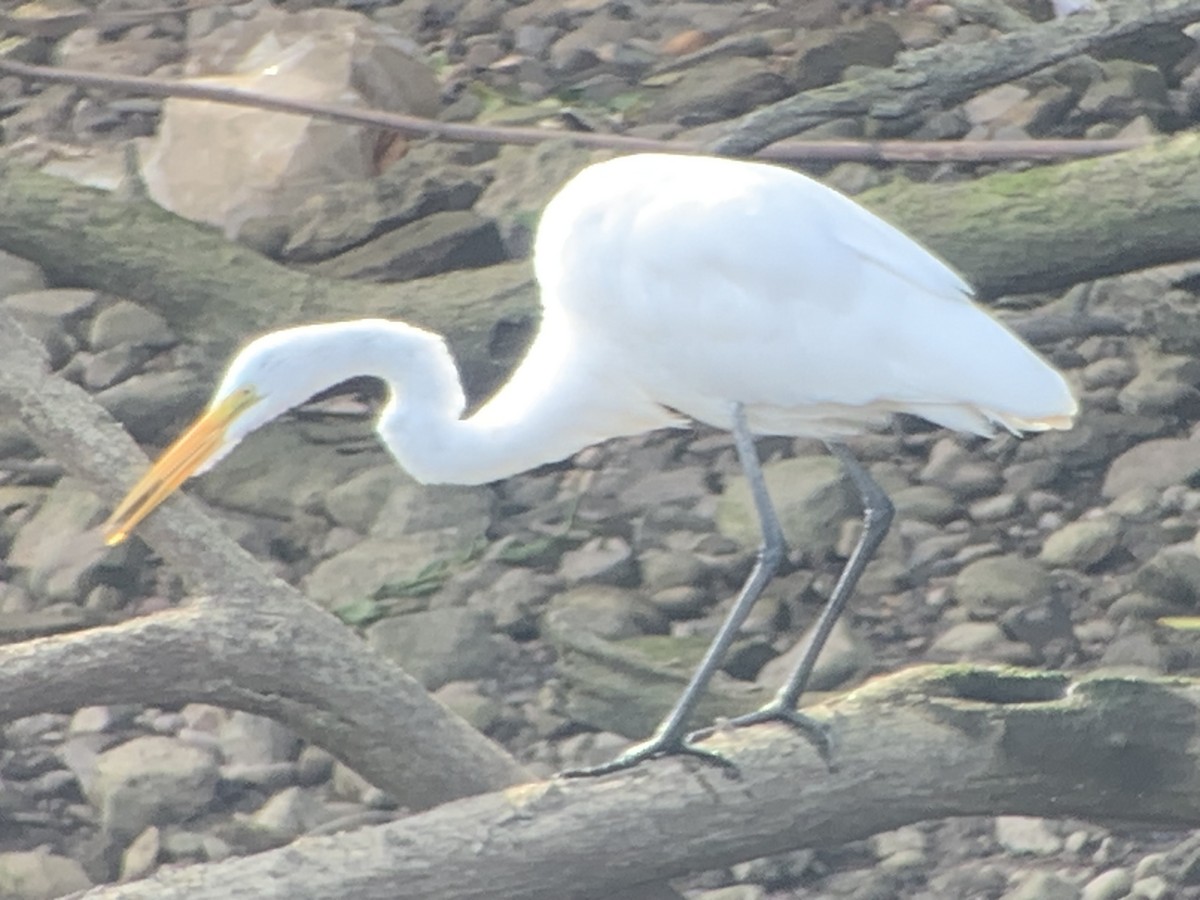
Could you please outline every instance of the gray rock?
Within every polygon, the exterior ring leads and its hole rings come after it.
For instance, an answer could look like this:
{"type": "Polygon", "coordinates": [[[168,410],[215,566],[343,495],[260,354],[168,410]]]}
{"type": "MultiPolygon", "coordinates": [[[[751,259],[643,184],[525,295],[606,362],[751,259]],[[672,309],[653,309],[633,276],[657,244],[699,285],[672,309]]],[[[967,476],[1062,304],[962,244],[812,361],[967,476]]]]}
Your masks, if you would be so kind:
{"type": "Polygon", "coordinates": [[[949,491],[937,485],[914,485],[894,492],[891,496],[897,511],[897,517],[903,520],[913,520],[924,521],[939,525],[945,524],[962,515],[961,505],[949,491]]]}
{"type": "Polygon", "coordinates": [[[1172,895],[1172,888],[1169,882],[1161,876],[1157,875],[1139,879],[1133,884],[1130,894],[1131,898],[1145,898],[1145,900],[1165,900],[1172,895]]]}
{"type": "Polygon", "coordinates": [[[339,454],[337,444],[364,434],[366,429],[355,430],[348,423],[334,423],[328,429],[300,427],[294,422],[278,421],[269,424],[251,434],[218,466],[194,482],[194,491],[216,505],[283,520],[293,519],[298,510],[320,510],[322,498],[363,470],[378,467],[380,460],[367,453],[339,454]]]}
{"type": "Polygon", "coordinates": [[[879,833],[869,840],[876,859],[883,860],[898,853],[915,851],[923,855],[927,850],[929,842],[927,834],[917,826],[909,825],[891,831],[879,833]]]}
{"type": "Polygon", "coordinates": [[[764,900],[767,896],[765,889],[757,884],[738,884],[710,890],[702,890],[692,895],[695,900],[764,900]]]}
{"type": "Polygon", "coordinates": [[[432,564],[463,556],[465,548],[455,535],[435,532],[407,535],[404,539],[366,538],[347,549],[317,564],[303,582],[304,592],[313,601],[333,609],[365,597],[387,596],[392,597],[403,595],[403,586],[411,583],[432,564]]]}
{"type": "MultiPolygon", "coordinates": [[[[790,547],[808,559],[819,560],[829,555],[836,545],[843,519],[859,516],[857,499],[835,459],[827,456],[807,456],[769,463],[762,468],[769,493],[790,547]]],[[[747,547],[757,547],[761,540],[757,515],[744,477],[738,477],[728,483],[718,502],[715,522],[720,533],[747,547]]]]}
{"type": "Polygon", "coordinates": [[[695,554],[679,551],[648,549],[639,559],[643,588],[651,592],[682,586],[694,586],[705,583],[714,577],[714,573],[695,554]]]}
{"type": "Polygon", "coordinates": [[[269,764],[291,760],[299,750],[300,739],[286,727],[268,718],[240,711],[233,711],[217,732],[217,739],[225,761],[232,764],[249,765],[269,764]]]}
{"type": "Polygon", "coordinates": [[[1109,466],[1102,489],[1104,496],[1111,499],[1140,488],[1162,489],[1172,485],[1193,483],[1200,475],[1200,440],[1181,438],[1161,438],[1140,443],[1121,454],[1109,466]]]}
{"type": "Polygon", "coordinates": [[[1144,355],[1137,376],[1121,389],[1118,395],[1118,407],[1128,414],[1172,413],[1194,417],[1200,407],[1200,392],[1195,389],[1200,380],[1200,362],[1189,356],[1161,354],[1144,355]]]}
{"type": "Polygon", "coordinates": [[[112,349],[123,343],[155,349],[163,349],[174,345],[178,340],[163,317],[155,311],[126,300],[119,300],[98,313],[93,320],[89,332],[88,343],[91,349],[96,352],[112,349]]]}
{"type": "Polygon", "coordinates": [[[40,268],[34,263],[4,251],[0,250],[0,301],[14,294],[38,292],[46,288],[45,278],[40,268]]]}
{"type": "Polygon", "coordinates": [[[494,617],[496,630],[518,639],[529,639],[537,634],[537,615],[560,586],[558,579],[521,567],[508,569],[499,576],[471,594],[468,605],[490,613],[494,617]]]}
{"type": "Polygon", "coordinates": [[[1126,120],[1145,113],[1157,124],[1163,124],[1169,109],[1166,85],[1162,74],[1156,66],[1142,64],[1125,59],[1114,59],[1103,63],[1104,79],[1091,84],[1077,102],[1078,111],[1092,119],[1103,121],[1126,120]]]}
{"type": "Polygon", "coordinates": [[[998,842],[1011,853],[1041,856],[1053,856],[1062,849],[1062,839],[1053,833],[1042,818],[1023,816],[998,816],[995,821],[995,836],[998,842]]]}
{"type": "Polygon", "coordinates": [[[79,337],[79,327],[92,312],[99,300],[99,293],[86,289],[57,288],[10,294],[2,302],[29,334],[44,342],[49,335],[68,335],[79,337]]]}
{"type": "Polygon", "coordinates": [[[781,99],[790,91],[787,81],[764,62],[743,57],[716,59],[683,71],[651,104],[645,115],[645,122],[673,121],[691,127],[733,118],[759,106],[781,99]]]}
{"type": "Polygon", "coordinates": [[[1080,895],[1080,900],[1120,900],[1128,895],[1133,885],[1133,876],[1128,868],[1113,868],[1099,874],[1085,884],[1080,895]]]}
{"type": "Polygon", "coordinates": [[[484,189],[488,179],[477,170],[446,164],[444,148],[417,146],[377,178],[367,182],[352,182],[327,187],[309,198],[294,211],[288,223],[290,236],[282,251],[283,258],[296,262],[310,262],[324,259],[386,232],[434,213],[469,210],[484,189]]]}
{"type": "Polygon", "coordinates": [[[997,522],[1013,517],[1020,508],[1020,501],[1014,494],[1002,493],[992,496],[987,496],[972,503],[967,510],[972,520],[980,523],[997,522]]]}
{"type": "Polygon", "coordinates": [[[478,268],[506,261],[507,255],[496,224],[471,211],[462,210],[436,213],[386,233],[328,260],[311,265],[311,271],[326,277],[372,281],[405,281],[459,269],[478,268]]]}
{"type": "Polygon", "coordinates": [[[233,764],[221,765],[220,776],[222,782],[227,785],[251,786],[266,792],[275,792],[301,781],[299,766],[291,762],[275,762],[251,764],[233,764]]]}
{"type": "Polygon", "coordinates": [[[840,79],[847,68],[854,65],[889,67],[902,47],[901,39],[891,24],[880,19],[874,19],[858,25],[825,30],[805,30],[798,34],[797,46],[789,75],[795,89],[802,91],[831,84],[840,79]]]}
{"type": "Polygon", "coordinates": [[[574,633],[594,635],[609,640],[618,640],[644,634],[667,634],[669,629],[666,619],[658,609],[637,593],[603,585],[588,585],[570,589],[552,598],[545,614],[545,627],[554,630],[566,630],[574,633]]]}
{"type": "Polygon", "coordinates": [[[294,786],[285,789],[273,796],[253,814],[252,820],[255,824],[276,834],[284,841],[293,839],[328,820],[330,815],[325,805],[313,790],[294,786]]]}
{"type": "Polygon", "coordinates": [[[382,619],[367,629],[367,641],[374,649],[395,662],[429,689],[434,690],[451,681],[475,678],[491,673],[505,652],[503,641],[493,634],[493,621],[490,615],[473,609],[443,608],[382,619]]]}
{"type": "Polygon", "coordinates": [[[145,553],[137,544],[125,544],[113,549],[105,548],[89,530],[108,509],[81,481],[64,476],[52,489],[35,515],[18,532],[7,556],[8,565],[25,570],[28,587],[34,594],[51,599],[81,603],[90,591],[103,579],[111,579],[118,570],[145,553]]]}
{"type": "Polygon", "coordinates": [[[998,85],[980,92],[962,105],[969,121],[973,126],[988,125],[1000,120],[1012,120],[1012,111],[1031,96],[1029,90],[1017,84],[1010,83],[998,85]]]}
{"type": "Polygon", "coordinates": [[[1075,884],[1052,872],[1034,871],[1023,876],[1015,887],[1002,895],[1001,900],[1078,900],[1081,891],[1075,884]]]}
{"type": "Polygon", "coordinates": [[[1157,553],[1138,570],[1134,578],[1134,589],[1140,592],[1182,607],[1193,608],[1200,606],[1200,560],[1190,547],[1167,547],[1157,553]]]}
{"type": "Polygon", "coordinates": [[[1137,367],[1132,361],[1118,357],[1106,357],[1091,363],[1079,372],[1080,384],[1087,390],[1095,390],[1106,387],[1122,387],[1134,378],[1137,373],[1137,367]]]}
{"type": "Polygon", "coordinates": [[[593,538],[580,547],[563,554],[557,574],[569,584],[604,584],[620,586],[631,586],[637,582],[637,571],[632,550],[627,541],[618,536],[593,538]]]}
{"type": "Polygon", "coordinates": [[[392,491],[406,479],[403,473],[389,460],[385,464],[364,470],[339,484],[333,486],[323,497],[323,506],[334,522],[364,534],[369,530],[392,491]]]}
{"type": "Polygon", "coordinates": [[[1012,607],[1046,598],[1053,589],[1053,581],[1036,561],[1015,555],[984,557],[969,564],[960,571],[954,582],[954,594],[974,618],[990,618],[1012,607]]]}
{"type": "Polygon", "coordinates": [[[82,364],[82,385],[87,389],[94,392],[103,390],[130,377],[142,366],[148,357],[150,351],[127,343],[95,354],[79,353],[73,362],[82,364]]]}
{"type": "MultiPolygon", "coordinates": [[[[854,678],[867,669],[874,659],[869,643],[857,636],[843,618],[836,624],[818,658],[809,682],[809,689],[819,691],[832,690],[854,678]]],[[[797,664],[811,640],[812,634],[811,629],[789,650],[763,665],[756,682],[766,687],[777,688],[784,683],[788,675],[797,664]]]]}
{"type": "Polygon", "coordinates": [[[473,682],[456,681],[443,685],[435,694],[436,699],[457,714],[482,733],[488,733],[500,720],[503,710],[501,703],[496,700],[481,693],[473,682]]]}
{"type": "Polygon", "coordinates": [[[309,786],[322,783],[329,778],[336,760],[329,752],[312,745],[306,745],[302,750],[297,761],[297,776],[300,783],[309,786]]]}
{"type": "Polygon", "coordinates": [[[946,661],[995,662],[1011,664],[1028,664],[1035,661],[1029,647],[1009,640],[1000,626],[993,622],[963,622],[951,626],[934,640],[926,654],[931,661],[946,661]]]}
{"type": "Polygon", "coordinates": [[[95,399],[128,430],[135,439],[142,443],[164,443],[175,436],[185,423],[201,409],[207,399],[208,388],[197,379],[194,373],[180,370],[150,372],[135,375],[96,394],[95,399]]]}
{"type": "Polygon", "coordinates": [[[101,733],[111,731],[128,724],[138,714],[138,707],[131,705],[116,706],[112,705],[81,707],[72,715],[68,729],[69,734],[101,733]]]}
{"type": "Polygon", "coordinates": [[[125,882],[137,880],[148,876],[155,868],[162,852],[161,833],[157,826],[151,826],[143,831],[131,842],[122,855],[120,870],[120,880],[125,882]]]}
{"type": "Polygon", "coordinates": [[[1046,537],[1038,558],[1049,566],[1086,570],[1096,565],[1111,553],[1119,543],[1122,532],[1121,520],[1109,517],[1073,521],[1046,537]]]}
{"type": "Polygon", "coordinates": [[[41,850],[36,851],[0,853],[0,896],[14,900],[47,900],[92,887],[92,882],[77,861],[41,850]]]}
{"type": "Polygon", "coordinates": [[[1099,664],[1115,672],[1139,675],[1157,675],[1166,671],[1166,652],[1155,643],[1153,638],[1145,632],[1136,631],[1129,633],[1120,634],[1109,643],[1101,657],[1099,664]]]}
{"type": "Polygon", "coordinates": [[[952,438],[939,439],[930,452],[928,461],[917,478],[923,483],[937,485],[949,491],[960,501],[966,501],[993,494],[1001,488],[1003,479],[998,467],[993,463],[975,459],[952,438]]]}
{"type": "Polygon", "coordinates": [[[117,837],[132,838],[151,825],[179,821],[201,812],[212,803],[219,778],[217,759],[207,751],[172,738],[157,736],[136,737],[100,754],[96,762],[95,778],[86,786],[88,799],[100,810],[102,824],[106,832],[117,837]]]}
{"type": "Polygon", "coordinates": [[[413,534],[440,531],[455,531],[463,547],[484,536],[490,524],[495,507],[495,493],[486,486],[419,485],[408,478],[393,487],[370,530],[370,537],[397,540],[413,534]]]}

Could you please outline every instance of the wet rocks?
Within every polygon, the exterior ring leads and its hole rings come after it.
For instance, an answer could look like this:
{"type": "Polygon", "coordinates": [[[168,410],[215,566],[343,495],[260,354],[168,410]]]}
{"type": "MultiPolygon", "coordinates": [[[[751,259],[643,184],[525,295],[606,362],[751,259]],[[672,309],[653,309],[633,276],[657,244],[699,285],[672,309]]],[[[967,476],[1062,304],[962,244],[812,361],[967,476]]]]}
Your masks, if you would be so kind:
{"type": "Polygon", "coordinates": [[[146,736],[132,739],[100,754],[96,761],[95,777],[88,786],[88,797],[100,812],[101,823],[106,832],[116,837],[133,838],[149,826],[188,818],[208,807],[213,801],[218,781],[218,763],[213,754],[208,751],[172,738],[157,736],[146,736]]]}
{"type": "Polygon", "coordinates": [[[367,629],[367,641],[376,651],[393,660],[433,691],[449,682],[480,677],[490,673],[505,653],[505,646],[501,638],[495,636],[493,622],[490,616],[478,610],[449,608],[432,610],[384,619],[367,629]]]}
{"type": "Polygon", "coordinates": [[[1053,588],[1053,582],[1036,561],[1013,555],[984,557],[965,566],[955,579],[954,590],[955,596],[974,618],[983,619],[991,618],[1011,608],[1048,597],[1053,588]]]}

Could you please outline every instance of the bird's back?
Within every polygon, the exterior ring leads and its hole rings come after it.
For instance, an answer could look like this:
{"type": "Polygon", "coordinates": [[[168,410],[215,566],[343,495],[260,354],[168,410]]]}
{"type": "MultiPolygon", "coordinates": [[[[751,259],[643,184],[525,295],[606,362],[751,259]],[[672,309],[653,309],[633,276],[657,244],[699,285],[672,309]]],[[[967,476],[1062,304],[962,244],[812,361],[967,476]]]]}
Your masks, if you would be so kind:
{"type": "Polygon", "coordinates": [[[546,208],[535,245],[535,265],[548,320],[571,336],[583,369],[620,374],[659,403],[720,427],[728,427],[731,403],[743,402],[755,432],[834,437],[855,432],[892,412],[911,412],[956,429],[987,433],[995,422],[1016,430],[1066,426],[1076,405],[1061,376],[969,298],[969,287],[951,269],[906,236],[844,196],[800,174],[775,166],[714,158],[642,154],[591,166],[566,185],[546,208]]]}

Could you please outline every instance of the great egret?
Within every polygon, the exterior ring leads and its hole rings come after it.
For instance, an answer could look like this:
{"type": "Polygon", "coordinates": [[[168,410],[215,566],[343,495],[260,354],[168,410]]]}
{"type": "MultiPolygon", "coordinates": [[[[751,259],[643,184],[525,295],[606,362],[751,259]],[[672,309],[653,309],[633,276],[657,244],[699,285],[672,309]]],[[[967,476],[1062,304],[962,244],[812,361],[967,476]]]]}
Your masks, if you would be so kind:
{"type": "Polygon", "coordinates": [[[716,158],[644,154],[591,165],[567,183],[546,207],[535,240],[534,265],[543,305],[541,326],[523,362],[493,398],[468,418],[458,372],[441,336],[396,321],[364,320],[288,328],[257,338],[236,356],[205,413],[165,452],[106,522],[106,540],[115,545],[190,475],[206,470],[256,428],[333,384],[361,374],[383,378],[392,392],[376,428],[398,463],[420,482],[474,484],[494,481],[566,457],[594,443],[696,420],[730,431],[752,492],[763,535],[757,562],[692,680],[652,738],[589,773],[613,771],[652,757],[681,752],[713,758],[685,728],[697,701],[784,553],[783,537],[764,484],[752,436],[791,435],[822,439],[841,462],[863,499],[865,528],[817,622],[808,651],[771,704],[733,724],[782,719],[801,729],[827,752],[825,731],[794,709],[825,640],[889,525],[893,509],[885,493],[839,441],[901,411],[950,428],[986,436],[999,424],[1013,433],[1070,427],[1078,407],[1063,377],[995,319],[971,302],[969,287],[956,273],[912,240],[841,194],[793,171],[770,165],[716,158]]]}

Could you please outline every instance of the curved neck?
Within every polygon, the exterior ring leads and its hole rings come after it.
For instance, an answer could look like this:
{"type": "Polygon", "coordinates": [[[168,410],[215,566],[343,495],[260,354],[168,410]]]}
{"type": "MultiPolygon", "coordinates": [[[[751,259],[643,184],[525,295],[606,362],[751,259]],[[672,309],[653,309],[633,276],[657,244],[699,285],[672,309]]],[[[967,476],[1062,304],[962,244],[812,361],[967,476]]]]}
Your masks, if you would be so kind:
{"type": "Polygon", "coordinates": [[[375,371],[389,383],[393,394],[376,427],[391,453],[414,478],[425,483],[483,484],[567,458],[587,446],[618,436],[634,434],[678,423],[678,419],[609,372],[592,365],[565,329],[545,321],[520,366],[496,394],[468,419],[462,419],[464,400],[458,371],[441,337],[410,328],[403,352],[387,355],[388,371],[375,371]]]}

